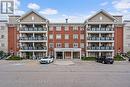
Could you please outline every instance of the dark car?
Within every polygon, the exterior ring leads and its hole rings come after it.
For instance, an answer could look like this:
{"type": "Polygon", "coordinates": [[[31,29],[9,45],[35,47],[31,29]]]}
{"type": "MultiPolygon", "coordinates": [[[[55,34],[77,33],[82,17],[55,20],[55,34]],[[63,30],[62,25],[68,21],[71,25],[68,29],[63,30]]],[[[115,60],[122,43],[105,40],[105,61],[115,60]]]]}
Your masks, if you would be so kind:
{"type": "Polygon", "coordinates": [[[130,62],[130,57],[128,61],[130,62]]]}
{"type": "Polygon", "coordinates": [[[97,62],[105,64],[113,64],[114,62],[113,58],[109,57],[101,56],[103,57],[97,57],[96,60],[97,62]]]}
{"type": "Polygon", "coordinates": [[[107,64],[113,64],[114,62],[113,58],[108,58],[110,57],[106,58],[105,58],[102,63],[107,64]]]}

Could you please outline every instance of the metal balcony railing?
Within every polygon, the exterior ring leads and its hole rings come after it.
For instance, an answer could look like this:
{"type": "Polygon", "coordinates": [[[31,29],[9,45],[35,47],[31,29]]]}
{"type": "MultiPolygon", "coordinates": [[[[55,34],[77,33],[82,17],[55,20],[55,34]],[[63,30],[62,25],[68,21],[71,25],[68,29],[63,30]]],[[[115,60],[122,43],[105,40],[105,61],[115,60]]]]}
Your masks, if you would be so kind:
{"type": "Polygon", "coordinates": [[[103,46],[97,47],[99,46],[95,47],[89,46],[88,45],[87,50],[113,50],[115,48],[111,46],[103,46]]]}
{"type": "Polygon", "coordinates": [[[22,27],[21,29],[20,27],[20,31],[47,31],[47,30],[46,26],[45,28],[41,27],[29,27],[31,28],[26,27],[22,27]]]}
{"type": "Polygon", "coordinates": [[[24,46],[19,49],[24,50],[47,50],[47,47],[46,46],[42,47],[30,47],[24,46]]]}
{"type": "Polygon", "coordinates": [[[20,37],[20,40],[47,40],[47,37],[20,37]]]}
{"type": "Polygon", "coordinates": [[[114,40],[114,37],[88,37],[87,40],[92,40],[103,41],[114,40]]]}
{"type": "Polygon", "coordinates": [[[88,28],[87,31],[113,31],[113,28],[88,28]]]}

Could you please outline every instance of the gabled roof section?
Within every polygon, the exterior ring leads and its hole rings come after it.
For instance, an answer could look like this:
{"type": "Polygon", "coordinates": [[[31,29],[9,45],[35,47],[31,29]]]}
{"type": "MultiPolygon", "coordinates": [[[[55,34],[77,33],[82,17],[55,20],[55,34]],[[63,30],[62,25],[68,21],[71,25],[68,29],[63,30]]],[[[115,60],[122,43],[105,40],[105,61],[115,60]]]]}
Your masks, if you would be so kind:
{"type": "Polygon", "coordinates": [[[44,20],[46,20],[47,23],[49,20],[42,16],[37,12],[33,10],[28,11],[26,14],[25,14],[20,17],[19,20],[22,20],[23,19],[32,13],[36,14],[38,16],[44,20]]]}
{"type": "Polygon", "coordinates": [[[105,11],[105,10],[102,9],[87,19],[85,22],[89,22],[89,20],[90,20],[96,16],[101,13],[109,18],[114,21],[115,19],[112,15],[105,11]]]}

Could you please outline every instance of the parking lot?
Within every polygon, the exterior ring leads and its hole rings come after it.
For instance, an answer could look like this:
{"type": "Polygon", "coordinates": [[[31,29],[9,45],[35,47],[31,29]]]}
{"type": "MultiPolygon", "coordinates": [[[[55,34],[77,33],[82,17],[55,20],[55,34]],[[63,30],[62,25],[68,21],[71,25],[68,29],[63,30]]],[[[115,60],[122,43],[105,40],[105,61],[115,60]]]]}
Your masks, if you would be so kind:
{"type": "Polygon", "coordinates": [[[31,60],[13,61],[9,61],[1,60],[0,63],[0,87],[130,87],[130,63],[126,61],[122,62],[116,62],[113,64],[103,64],[95,62],[89,62],[78,60],[74,60],[70,61],[66,60],[67,61],[56,60],[54,63],[50,64],[40,64],[38,63],[40,62],[31,60]]]}

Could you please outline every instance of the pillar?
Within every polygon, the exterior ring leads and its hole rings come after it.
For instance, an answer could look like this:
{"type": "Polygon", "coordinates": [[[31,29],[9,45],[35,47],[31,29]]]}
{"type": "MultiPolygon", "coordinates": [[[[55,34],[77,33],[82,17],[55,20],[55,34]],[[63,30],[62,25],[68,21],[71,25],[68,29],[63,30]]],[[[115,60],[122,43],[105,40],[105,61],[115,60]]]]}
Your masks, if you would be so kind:
{"type": "Polygon", "coordinates": [[[71,51],[71,59],[73,59],[73,51],[71,51]]]}
{"type": "Polygon", "coordinates": [[[63,59],[65,59],[64,56],[64,50],[63,53],[63,59]]]}
{"type": "Polygon", "coordinates": [[[80,51],[80,60],[81,58],[81,49],[80,51]]]}
{"type": "Polygon", "coordinates": [[[56,60],[56,51],[54,51],[54,56],[56,60]]]}

